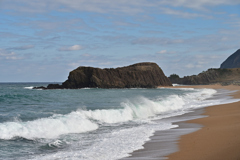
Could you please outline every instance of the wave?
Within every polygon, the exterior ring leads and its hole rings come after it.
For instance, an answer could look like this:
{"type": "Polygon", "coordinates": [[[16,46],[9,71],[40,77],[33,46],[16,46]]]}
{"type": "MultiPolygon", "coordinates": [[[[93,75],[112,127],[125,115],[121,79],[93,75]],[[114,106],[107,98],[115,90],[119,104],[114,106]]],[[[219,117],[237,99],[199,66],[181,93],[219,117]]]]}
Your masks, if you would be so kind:
{"type": "Polygon", "coordinates": [[[203,100],[212,96],[216,91],[212,89],[203,89],[199,90],[196,90],[196,92],[189,93],[182,96],[176,95],[172,95],[165,98],[160,97],[156,99],[152,100],[145,97],[138,97],[121,103],[121,109],[115,109],[81,110],[82,109],[77,110],[65,115],[58,114],[47,118],[43,118],[31,121],[23,122],[20,121],[0,123],[0,139],[11,139],[15,137],[23,137],[27,139],[44,138],[55,138],[59,136],[64,134],[75,133],[81,133],[91,131],[98,129],[100,124],[110,124],[149,119],[150,118],[155,117],[160,114],[161,115],[167,114],[184,110],[191,108],[201,107],[204,105],[208,105],[208,103],[202,103],[202,99],[203,100]]]}
{"type": "MultiPolygon", "coordinates": [[[[145,125],[134,127],[121,129],[119,128],[109,133],[102,134],[98,137],[99,139],[93,144],[84,149],[78,149],[76,146],[80,144],[73,145],[66,150],[65,151],[57,152],[50,154],[46,154],[38,156],[33,157],[32,159],[37,160],[48,160],[57,159],[86,160],[112,160],[119,159],[130,156],[129,152],[130,153],[136,150],[143,149],[143,144],[151,138],[148,137],[152,136],[155,130],[166,130],[178,127],[178,125],[173,125],[169,123],[153,123],[149,125],[145,125]]],[[[58,141],[57,141],[57,147],[59,147],[58,141]]],[[[55,147],[56,145],[51,145],[51,147],[55,147]]],[[[62,143],[60,140],[60,145],[62,143]]],[[[78,142],[81,143],[83,142],[78,142]]]]}
{"type": "MultiPolygon", "coordinates": [[[[151,100],[147,98],[143,97],[140,97],[126,101],[121,103],[122,109],[95,110],[91,110],[87,111],[78,110],[78,112],[80,112],[86,117],[89,119],[96,120],[105,123],[116,123],[129,121],[131,120],[146,119],[150,117],[153,117],[160,114],[164,114],[174,112],[181,111],[185,109],[201,107],[206,104],[201,102],[205,99],[210,97],[215,93],[218,91],[211,89],[203,89],[201,90],[197,90],[197,92],[186,94],[182,96],[176,95],[172,95],[168,97],[163,99],[160,96],[159,99],[151,100]]],[[[194,91],[190,88],[186,90],[194,91]]]]}
{"type": "Polygon", "coordinates": [[[0,133],[0,139],[7,139],[5,140],[11,139],[17,137],[23,137],[27,139],[44,138],[55,138],[63,134],[74,133],[80,133],[95,130],[98,128],[98,125],[94,123],[87,119],[85,119],[77,112],[72,112],[72,113],[65,115],[55,115],[48,118],[43,118],[31,121],[23,122],[17,121],[19,122],[9,122],[1,123],[0,126],[1,135],[0,133]]]}

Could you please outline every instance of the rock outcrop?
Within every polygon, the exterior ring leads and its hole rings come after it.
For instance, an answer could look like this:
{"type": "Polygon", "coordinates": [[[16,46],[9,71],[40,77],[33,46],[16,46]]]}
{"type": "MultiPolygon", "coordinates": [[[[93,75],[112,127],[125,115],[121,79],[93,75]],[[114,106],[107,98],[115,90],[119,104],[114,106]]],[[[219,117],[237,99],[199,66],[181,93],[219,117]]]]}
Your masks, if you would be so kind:
{"type": "Polygon", "coordinates": [[[125,67],[118,68],[114,69],[113,68],[105,69],[96,68],[90,67],[80,67],[70,72],[67,80],[60,85],[58,84],[50,84],[44,89],[75,89],[88,87],[91,88],[154,88],[158,86],[172,86],[172,84],[168,78],[164,74],[160,67],[154,63],[144,62],[146,63],[139,63],[125,67]]]}
{"type": "Polygon", "coordinates": [[[225,68],[240,68],[240,49],[238,50],[227,58],[221,65],[220,68],[224,69],[225,68]]]}
{"type": "Polygon", "coordinates": [[[240,84],[240,68],[232,69],[209,69],[197,75],[187,76],[182,77],[184,78],[180,78],[177,76],[175,74],[169,77],[170,81],[173,83],[188,85],[203,85],[214,84],[219,83],[223,85],[227,85],[231,84],[238,85],[240,84]]]}

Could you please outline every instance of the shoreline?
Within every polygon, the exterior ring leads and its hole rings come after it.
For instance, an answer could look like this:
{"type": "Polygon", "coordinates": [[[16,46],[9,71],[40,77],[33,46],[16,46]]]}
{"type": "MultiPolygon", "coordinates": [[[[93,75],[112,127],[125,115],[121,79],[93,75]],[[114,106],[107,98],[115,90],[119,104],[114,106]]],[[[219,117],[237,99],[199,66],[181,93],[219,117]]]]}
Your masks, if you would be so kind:
{"type": "Polygon", "coordinates": [[[204,111],[205,110],[203,108],[195,109],[195,111],[172,117],[158,120],[156,122],[174,121],[172,125],[178,125],[178,127],[177,128],[173,128],[169,130],[159,130],[155,131],[154,135],[150,137],[149,136],[150,140],[146,141],[144,145],[143,144],[143,149],[136,150],[131,153],[129,157],[121,158],[121,160],[140,160],[138,159],[145,160],[163,160],[167,159],[165,156],[178,151],[178,147],[176,143],[181,135],[183,135],[191,133],[198,130],[202,127],[202,125],[190,123],[186,123],[185,121],[191,119],[201,118],[204,111]]]}
{"type": "MultiPolygon", "coordinates": [[[[235,102],[233,103],[223,104],[211,106],[205,108],[204,115],[207,115],[208,117],[187,121],[187,123],[195,123],[203,125],[201,129],[195,132],[181,136],[178,142],[179,151],[172,153],[166,157],[170,160],[178,160],[182,159],[187,160],[227,160],[225,159],[234,160],[240,159],[240,154],[239,150],[240,146],[240,102],[235,102]]],[[[235,86],[231,85],[227,86],[215,85],[203,85],[199,86],[176,86],[173,88],[184,88],[188,87],[195,88],[205,88],[220,89],[233,90],[238,91],[230,95],[234,98],[239,100],[240,96],[240,86],[235,86]]]]}
{"type": "MultiPolygon", "coordinates": [[[[122,158],[125,160],[133,160],[144,159],[148,160],[152,159],[156,160],[163,160],[167,159],[174,160],[212,160],[216,159],[217,160],[236,159],[240,159],[240,153],[237,148],[240,148],[240,130],[240,124],[238,125],[240,121],[240,102],[231,103],[209,106],[202,108],[194,110],[194,112],[187,113],[183,115],[178,116],[174,117],[179,120],[172,123],[180,126],[167,131],[156,131],[153,136],[151,136],[149,141],[145,142],[142,149],[132,152],[130,157],[122,158]],[[229,157],[230,152],[228,152],[223,156],[219,156],[220,153],[226,153],[224,152],[229,146],[227,144],[231,135],[225,134],[225,132],[229,133],[233,132],[238,136],[232,137],[231,143],[236,141],[234,139],[238,138],[238,140],[231,148],[235,148],[235,152],[232,152],[233,156],[229,157]],[[232,122],[233,126],[233,129],[235,124],[238,131],[228,131],[229,127],[229,123],[224,123],[227,115],[230,120],[226,122],[232,122]],[[238,117],[232,118],[236,121],[231,120],[231,115],[230,113],[226,115],[227,111],[231,112],[231,111],[235,112],[238,111],[238,117]],[[226,130],[222,135],[222,131],[220,131],[221,136],[214,136],[219,134],[219,130],[226,130]],[[215,123],[224,125],[223,127],[218,125],[215,128],[215,123]],[[223,140],[225,143],[214,143],[223,140]],[[212,122],[208,120],[216,119],[217,116],[217,122],[215,120],[212,122]],[[233,108],[228,108],[229,105],[233,105],[233,108]],[[201,134],[203,129],[206,135],[201,134]],[[197,147],[194,147],[201,143],[201,145],[197,147]],[[227,147],[222,147],[221,145],[225,145],[227,147]],[[210,130],[212,132],[205,132],[210,130]],[[208,126],[209,123],[212,126],[208,126]],[[197,134],[197,137],[194,136],[197,134]],[[212,139],[214,142],[213,144],[212,139]]],[[[229,96],[233,99],[240,99],[240,86],[236,86],[230,85],[231,86],[211,85],[193,85],[191,86],[183,86],[163,87],[166,88],[194,88],[198,89],[205,88],[209,88],[219,90],[223,97],[229,96]]]]}

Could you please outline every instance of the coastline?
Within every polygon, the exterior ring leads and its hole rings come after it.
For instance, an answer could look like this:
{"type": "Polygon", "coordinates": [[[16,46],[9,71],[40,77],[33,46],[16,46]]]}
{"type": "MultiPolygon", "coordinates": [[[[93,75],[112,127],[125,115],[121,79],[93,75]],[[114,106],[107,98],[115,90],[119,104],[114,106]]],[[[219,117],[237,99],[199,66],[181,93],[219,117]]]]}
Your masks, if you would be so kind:
{"type": "MultiPolygon", "coordinates": [[[[203,128],[195,132],[181,136],[178,142],[179,151],[171,154],[166,157],[170,160],[182,160],[180,159],[189,160],[227,160],[225,159],[234,160],[240,159],[240,154],[239,150],[240,146],[240,102],[234,102],[236,103],[224,104],[218,105],[205,108],[204,116],[205,115],[209,116],[207,117],[187,121],[187,123],[195,123],[203,125],[203,128]]],[[[199,88],[205,88],[220,89],[233,90],[238,91],[230,95],[234,98],[240,98],[240,86],[236,86],[230,85],[231,86],[211,85],[202,85],[200,86],[176,86],[176,88],[184,87],[199,88]]]]}
{"type": "Polygon", "coordinates": [[[137,150],[131,153],[129,157],[122,158],[121,160],[140,160],[138,159],[145,160],[163,160],[167,159],[165,156],[178,151],[178,149],[177,142],[180,136],[183,135],[191,133],[198,130],[202,127],[202,125],[190,123],[186,123],[185,121],[191,119],[201,118],[204,111],[204,108],[199,108],[201,109],[197,109],[193,112],[185,113],[187,114],[172,117],[159,120],[160,123],[164,121],[169,121],[174,122],[173,124],[179,125],[177,126],[179,127],[168,130],[165,130],[155,131],[154,135],[150,137],[150,140],[145,142],[146,143],[142,146],[145,148],[137,150]]]}
{"type": "MultiPolygon", "coordinates": [[[[133,160],[144,159],[148,160],[152,159],[157,160],[163,160],[167,159],[174,160],[219,160],[224,159],[235,160],[240,159],[240,154],[239,150],[240,146],[240,102],[235,102],[226,104],[216,105],[201,108],[189,113],[175,117],[175,118],[179,120],[173,123],[180,126],[167,131],[156,131],[152,137],[142,146],[145,148],[133,152],[130,157],[122,158],[125,160],[133,160]]],[[[227,86],[215,85],[193,85],[189,86],[182,86],[164,87],[167,88],[208,88],[220,90],[224,99],[227,95],[235,99],[240,99],[240,86],[235,86],[231,85],[227,86]],[[223,94],[227,91],[227,93],[223,94]]]]}

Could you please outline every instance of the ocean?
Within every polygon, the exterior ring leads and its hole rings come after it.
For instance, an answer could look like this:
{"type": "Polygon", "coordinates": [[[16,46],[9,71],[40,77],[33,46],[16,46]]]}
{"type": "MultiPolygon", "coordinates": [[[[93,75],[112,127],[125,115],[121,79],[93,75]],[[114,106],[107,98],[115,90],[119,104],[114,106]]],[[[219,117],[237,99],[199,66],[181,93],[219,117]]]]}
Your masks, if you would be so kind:
{"type": "MultiPolygon", "coordinates": [[[[133,151],[142,149],[144,145],[156,131],[170,131],[179,126],[173,122],[179,121],[175,117],[193,112],[197,109],[212,105],[235,102],[227,95],[231,92],[225,90],[203,89],[184,88],[180,89],[159,88],[157,89],[101,89],[95,88],[52,90],[39,90],[31,89],[35,86],[47,86],[48,83],[0,83],[0,159],[3,160],[73,160],[115,160],[129,157],[133,151]]],[[[186,121],[189,116],[185,116],[186,121]]]]}

